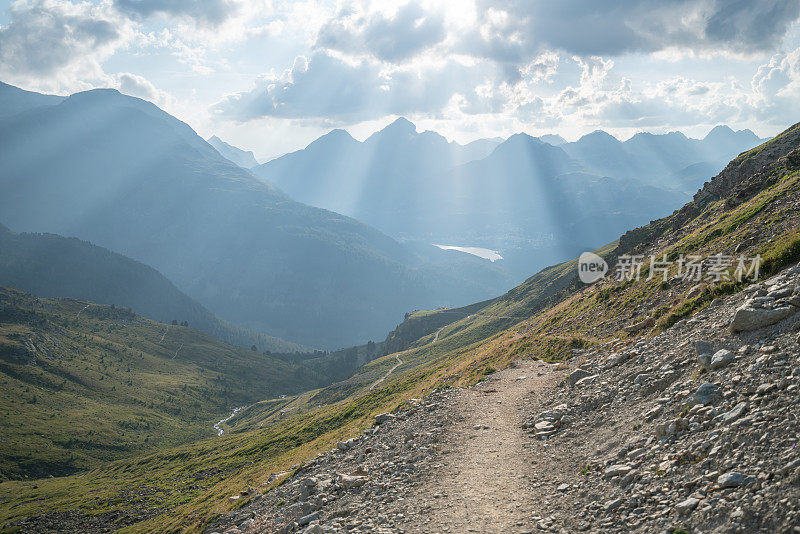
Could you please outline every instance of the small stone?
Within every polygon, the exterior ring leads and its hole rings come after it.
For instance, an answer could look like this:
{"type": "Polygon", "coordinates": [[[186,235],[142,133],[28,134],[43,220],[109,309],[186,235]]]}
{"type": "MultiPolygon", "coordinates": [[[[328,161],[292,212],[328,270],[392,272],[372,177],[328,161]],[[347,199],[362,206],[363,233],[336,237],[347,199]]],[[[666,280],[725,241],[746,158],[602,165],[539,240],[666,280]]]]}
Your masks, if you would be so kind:
{"type": "Polygon", "coordinates": [[[698,505],[700,501],[697,498],[690,497],[682,501],[675,506],[675,509],[680,513],[686,513],[690,512],[695,509],[698,505]]]}
{"type": "Polygon", "coordinates": [[[346,475],[341,477],[341,482],[345,489],[351,489],[357,487],[363,486],[367,480],[367,476],[354,476],[346,475]]]}
{"type": "Polygon", "coordinates": [[[605,502],[604,506],[604,510],[607,512],[611,512],[615,510],[621,506],[623,502],[621,498],[617,498],[617,499],[610,500],[605,502]]]}
{"type": "Polygon", "coordinates": [[[706,382],[700,386],[692,396],[691,398],[692,404],[700,404],[705,405],[712,404],[720,398],[719,386],[706,382]]]}
{"type": "Polygon", "coordinates": [[[536,431],[541,432],[549,432],[555,429],[554,425],[548,421],[540,421],[535,424],[535,427],[536,431]]]}
{"type": "Polygon", "coordinates": [[[653,327],[655,324],[655,318],[649,317],[641,321],[632,324],[623,328],[623,330],[630,333],[637,332],[644,329],[653,327]]]}
{"type": "Polygon", "coordinates": [[[566,380],[568,385],[571,387],[575,386],[578,381],[584,378],[592,375],[592,373],[581,368],[577,368],[570,373],[566,380]]]}
{"type": "Polygon", "coordinates": [[[701,283],[693,286],[689,289],[686,295],[686,300],[690,300],[700,295],[707,284],[701,283]]]}
{"type": "Polygon", "coordinates": [[[604,472],[604,476],[611,478],[618,476],[623,476],[627,474],[632,470],[631,466],[624,464],[615,464],[606,468],[604,472]]]}
{"type": "Polygon", "coordinates": [[[382,424],[385,422],[390,421],[396,419],[396,418],[397,417],[392,414],[388,413],[383,413],[375,416],[375,420],[378,425],[382,424]]]}
{"type": "Polygon", "coordinates": [[[713,370],[719,369],[725,367],[731,363],[734,359],[734,354],[729,350],[723,349],[716,352],[712,357],[710,363],[709,368],[713,370]]]}
{"type": "Polygon", "coordinates": [[[796,311],[796,308],[792,306],[782,306],[770,309],[757,307],[754,306],[760,303],[750,302],[737,309],[730,326],[731,332],[748,331],[755,330],[779,322],[796,311]]]}
{"type": "Polygon", "coordinates": [[[303,526],[307,525],[313,521],[319,521],[319,514],[316,512],[314,512],[309,514],[298,519],[297,522],[299,526],[303,526]]]}
{"type": "Polygon", "coordinates": [[[579,380],[575,385],[577,387],[581,387],[586,386],[592,383],[596,380],[598,375],[591,375],[586,377],[579,380]]]}
{"type": "Polygon", "coordinates": [[[649,422],[657,417],[661,412],[664,406],[658,405],[644,413],[643,416],[644,420],[649,422]]]}
{"type": "Polygon", "coordinates": [[[776,384],[772,383],[766,383],[760,385],[756,390],[756,394],[761,395],[765,395],[770,393],[777,388],[776,384]]]}
{"type": "Polygon", "coordinates": [[[755,479],[740,472],[734,472],[732,471],[719,476],[716,483],[722,488],[732,488],[751,483],[755,479]]]}
{"type": "Polygon", "coordinates": [[[732,422],[742,416],[745,412],[747,408],[747,402],[739,402],[734,408],[727,412],[722,415],[722,419],[724,423],[728,423],[732,422]]]}

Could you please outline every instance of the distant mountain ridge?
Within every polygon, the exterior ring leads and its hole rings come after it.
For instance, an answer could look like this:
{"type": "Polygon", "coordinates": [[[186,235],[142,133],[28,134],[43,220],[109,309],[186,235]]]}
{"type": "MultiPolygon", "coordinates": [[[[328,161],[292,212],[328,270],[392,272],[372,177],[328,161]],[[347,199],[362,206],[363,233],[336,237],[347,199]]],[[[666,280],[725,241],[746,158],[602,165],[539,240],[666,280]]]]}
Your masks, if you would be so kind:
{"type": "Polygon", "coordinates": [[[24,90],[14,86],[0,82],[0,119],[31,109],[44,106],[51,106],[59,103],[64,100],[64,97],[53,95],[47,95],[24,90]]]}
{"type": "Polygon", "coordinates": [[[604,131],[596,131],[571,143],[554,134],[538,138],[520,133],[494,145],[482,144],[487,153],[465,153],[466,146],[455,146],[434,132],[419,132],[411,122],[401,117],[360,143],[343,130],[334,130],[313,141],[305,148],[253,168],[255,174],[301,201],[355,217],[397,238],[412,242],[477,246],[501,250],[504,259],[500,266],[519,281],[534,270],[598,246],[629,229],[671,212],[682,204],[732,157],[762,141],[749,130],[735,132],[720,125],[700,141],[676,132],[662,135],[639,133],[623,143],[604,131]]]}
{"type": "Polygon", "coordinates": [[[237,327],[216,317],[207,309],[179,290],[156,270],[129,258],[81,240],[50,234],[15,234],[0,223],[0,286],[9,286],[28,291],[40,297],[74,298],[101,304],[129,307],[136,313],[157,321],[168,323],[175,320],[212,335],[221,341],[248,348],[255,345],[259,351],[284,352],[303,351],[307,349],[299,345],[237,327]]]}
{"type": "Polygon", "coordinates": [[[222,156],[243,168],[249,169],[259,164],[252,151],[246,151],[225,142],[215,135],[206,140],[206,141],[219,152],[222,156]]]}
{"type": "Polygon", "coordinates": [[[673,179],[677,175],[686,175],[689,167],[704,163],[714,167],[712,172],[703,178],[709,179],[723,168],[728,161],[739,154],[765,141],[749,130],[734,131],[728,126],[720,125],[713,128],[703,139],[692,139],[679,132],[672,132],[665,134],[638,133],[623,142],[601,130],[583,136],[577,141],[558,145],[591,172],[626,179],[634,179],[647,184],[677,189],[693,194],[704,182],[696,180],[689,185],[673,179]],[[690,191],[684,190],[688,186],[690,191]]]}
{"type": "Polygon", "coordinates": [[[256,175],[276,185],[293,197],[310,204],[351,216],[387,231],[372,215],[375,210],[387,218],[392,218],[394,209],[390,202],[399,205],[417,202],[413,195],[422,188],[431,172],[443,171],[453,166],[485,157],[499,144],[497,140],[481,140],[465,145],[449,142],[443,136],[431,131],[417,133],[415,126],[407,119],[399,118],[361,143],[344,130],[335,129],[315,140],[304,149],[277,158],[252,169],[256,175]]]}

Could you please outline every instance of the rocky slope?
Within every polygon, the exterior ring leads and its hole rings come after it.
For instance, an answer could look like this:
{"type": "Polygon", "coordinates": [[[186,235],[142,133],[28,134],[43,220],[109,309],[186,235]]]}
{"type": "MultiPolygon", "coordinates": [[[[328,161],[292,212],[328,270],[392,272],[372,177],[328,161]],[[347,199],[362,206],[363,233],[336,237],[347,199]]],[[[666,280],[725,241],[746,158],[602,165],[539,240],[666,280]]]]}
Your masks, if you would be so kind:
{"type": "Polygon", "coordinates": [[[795,409],[800,376],[797,304],[791,303],[792,313],[775,324],[742,332],[730,331],[738,310],[754,298],[783,298],[800,293],[800,265],[714,304],[653,338],[623,340],[580,353],[568,364],[548,364],[524,360],[472,387],[436,391],[423,399],[413,400],[395,414],[378,416],[374,427],[299,467],[291,476],[270,477],[283,483],[261,496],[264,487],[246,490],[257,495],[247,506],[223,517],[206,532],[243,533],[280,532],[630,532],[791,532],[800,520],[800,454],[796,447],[800,428],[795,409]]]}

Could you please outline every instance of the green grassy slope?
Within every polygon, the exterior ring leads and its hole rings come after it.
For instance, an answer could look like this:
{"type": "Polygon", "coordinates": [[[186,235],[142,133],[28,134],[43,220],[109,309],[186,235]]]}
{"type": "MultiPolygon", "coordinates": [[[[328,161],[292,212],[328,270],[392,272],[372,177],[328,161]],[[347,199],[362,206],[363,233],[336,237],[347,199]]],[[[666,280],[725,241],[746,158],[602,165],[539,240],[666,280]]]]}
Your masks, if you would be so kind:
{"type": "MultiPolygon", "coordinates": [[[[230,423],[231,432],[220,439],[208,439],[133,461],[127,459],[79,477],[0,484],[0,524],[11,525],[22,517],[71,508],[85,514],[116,514],[123,517],[134,506],[148,513],[117,525],[125,532],[173,532],[197,530],[214,515],[246,502],[249,496],[232,502],[227,497],[249,487],[265,490],[270,486],[270,475],[287,470],[371,424],[374,414],[391,409],[434,388],[473,383],[517,358],[530,356],[557,362],[601,342],[633,343],[640,336],[649,336],[709,304],[714,297],[743,287],[732,283],[706,284],[696,297],[686,298],[695,281],[674,278],[665,283],[658,279],[625,282],[608,279],[591,286],[578,285],[574,261],[546,269],[510,293],[443,327],[436,342],[432,332],[416,340],[411,348],[373,360],[347,381],[292,397],[259,402],[230,423]],[[623,327],[647,317],[655,319],[655,324],[634,334],[623,331],[623,327]],[[374,390],[369,387],[397,363],[397,358],[404,362],[374,390]]],[[[800,260],[800,128],[794,128],[764,147],[739,157],[699,195],[695,201],[671,216],[626,235],[600,251],[611,263],[620,252],[659,255],[730,253],[764,256],[762,277],[800,260]]]]}
{"type": "Polygon", "coordinates": [[[0,423],[4,433],[0,453],[0,472],[4,478],[35,477],[66,474],[113,460],[213,435],[212,425],[236,407],[280,394],[291,393],[324,383],[324,378],[314,372],[250,350],[230,346],[192,328],[167,325],[139,317],[128,309],[91,304],[83,301],[39,299],[16,289],[1,288],[0,293],[0,423]]]}

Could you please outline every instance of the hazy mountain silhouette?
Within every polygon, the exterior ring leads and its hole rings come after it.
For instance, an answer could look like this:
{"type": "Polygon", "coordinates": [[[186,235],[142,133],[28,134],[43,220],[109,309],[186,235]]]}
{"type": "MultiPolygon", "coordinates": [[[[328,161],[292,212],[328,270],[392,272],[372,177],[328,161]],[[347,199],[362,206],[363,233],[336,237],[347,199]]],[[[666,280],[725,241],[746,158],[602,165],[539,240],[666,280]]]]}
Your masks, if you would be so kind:
{"type": "Polygon", "coordinates": [[[215,135],[206,140],[207,142],[219,152],[222,156],[243,168],[249,169],[259,164],[252,151],[246,151],[225,142],[215,135]]]}
{"type": "Polygon", "coordinates": [[[408,222],[399,218],[399,211],[412,210],[430,197],[430,176],[464,163],[486,157],[499,143],[499,139],[479,140],[465,145],[449,142],[441,135],[430,131],[418,133],[414,125],[405,118],[399,118],[361,143],[342,130],[334,130],[322,136],[303,149],[272,160],[253,169],[257,175],[277,185],[291,196],[304,202],[349,215],[396,235],[403,235],[402,227],[408,222]]]}
{"type": "MultiPolygon", "coordinates": [[[[599,131],[585,136],[578,142],[556,146],[525,134],[513,135],[482,157],[454,144],[434,132],[417,132],[413,124],[401,118],[360,143],[343,130],[333,130],[301,150],[256,167],[253,171],[304,202],[351,215],[391,235],[413,241],[503,248],[504,265],[519,280],[534,269],[577,253],[581,247],[596,247],[628,229],[672,211],[690,198],[680,189],[650,180],[633,180],[644,163],[632,154],[656,150],[637,140],[630,150],[611,135],[599,131]]],[[[682,185],[695,177],[692,173],[671,180],[682,185]]],[[[550,136],[550,141],[563,142],[562,137],[550,136]]],[[[684,160],[697,161],[691,155],[684,160]]]]}
{"type": "Polygon", "coordinates": [[[672,132],[665,134],[638,133],[623,143],[606,132],[596,131],[582,137],[577,141],[559,145],[572,157],[581,162],[588,171],[617,178],[633,179],[648,184],[693,193],[707,180],[719,173],[730,159],[764,141],[749,130],[734,131],[726,126],[717,126],[702,139],[692,139],[679,132],[672,132]],[[706,175],[696,174],[701,168],[710,172],[706,175]]]}
{"type": "Polygon", "coordinates": [[[304,349],[298,345],[238,327],[220,319],[196,301],[179,290],[154,268],[85,241],[52,234],[13,233],[0,223],[0,285],[22,289],[41,297],[71,298],[128,307],[140,315],[166,323],[176,320],[180,323],[188,322],[191,327],[204,331],[223,341],[248,348],[255,344],[260,351],[286,352],[304,349]]]}
{"type": "Polygon", "coordinates": [[[153,266],[183,290],[218,315],[237,324],[309,346],[331,348],[382,337],[406,310],[478,300],[499,292],[509,281],[486,263],[432,249],[423,257],[375,230],[345,216],[301,204],[226,159],[185,124],[147,102],[107,89],[74,94],[55,106],[31,109],[0,122],[0,213],[14,231],[54,232],[87,240],[153,266]],[[443,267],[441,259],[453,260],[443,267]]]}
{"type": "Polygon", "coordinates": [[[564,138],[559,135],[555,134],[546,134],[538,137],[539,139],[544,142],[548,143],[554,146],[559,146],[564,144],[567,142],[564,138]]]}

